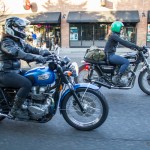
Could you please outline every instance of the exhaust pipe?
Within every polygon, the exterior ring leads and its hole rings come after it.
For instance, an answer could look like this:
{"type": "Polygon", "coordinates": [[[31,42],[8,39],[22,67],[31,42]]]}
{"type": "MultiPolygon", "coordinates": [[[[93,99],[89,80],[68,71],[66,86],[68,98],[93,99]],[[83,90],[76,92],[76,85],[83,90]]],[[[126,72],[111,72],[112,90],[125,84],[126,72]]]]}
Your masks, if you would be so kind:
{"type": "Polygon", "coordinates": [[[0,113],[0,117],[6,117],[10,119],[12,119],[12,117],[6,114],[0,113]]]}
{"type": "Polygon", "coordinates": [[[127,90],[133,88],[133,87],[135,83],[136,76],[133,76],[132,82],[131,82],[129,86],[125,87],[118,87],[106,84],[105,83],[93,80],[92,79],[91,83],[94,83],[98,85],[99,86],[103,86],[110,89],[122,89],[127,90]]]}

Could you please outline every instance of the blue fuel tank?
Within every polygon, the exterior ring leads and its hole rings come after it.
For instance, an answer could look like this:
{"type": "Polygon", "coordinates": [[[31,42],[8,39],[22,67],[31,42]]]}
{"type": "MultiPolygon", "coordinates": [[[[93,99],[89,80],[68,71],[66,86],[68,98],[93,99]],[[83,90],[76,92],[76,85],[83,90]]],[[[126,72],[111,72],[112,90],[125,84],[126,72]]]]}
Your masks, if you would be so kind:
{"type": "Polygon", "coordinates": [[[31,80],[34,86],[39,86],[37,85],[42,86],[46,86],[46,85],[54,83],[55,79],[56,79],[54,71],[51,70],[47,67],[39,67],[32,69],[28,71],[24,74],[24,76],[31,80]]]}

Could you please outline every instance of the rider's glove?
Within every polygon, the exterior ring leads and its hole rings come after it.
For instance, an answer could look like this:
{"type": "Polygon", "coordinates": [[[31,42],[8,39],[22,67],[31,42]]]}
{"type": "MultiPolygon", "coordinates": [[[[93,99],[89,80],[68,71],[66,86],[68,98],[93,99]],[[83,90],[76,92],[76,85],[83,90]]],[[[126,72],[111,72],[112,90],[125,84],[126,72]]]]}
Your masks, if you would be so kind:
{"type": "Polygon", "coordinates": [[[40,50],[39,55],[40,53],[40,55],[45,57],[46,56],[51,55],[51,53],[46,49],[44,50],[40,50]]]}
{"type": "Polygon", "coordinates": [[[37,63],[41,63],[45,64],[46,62],[46,58],[42,57],[44,56],[38,55],[34,57],[34,59],[37,63]]]}

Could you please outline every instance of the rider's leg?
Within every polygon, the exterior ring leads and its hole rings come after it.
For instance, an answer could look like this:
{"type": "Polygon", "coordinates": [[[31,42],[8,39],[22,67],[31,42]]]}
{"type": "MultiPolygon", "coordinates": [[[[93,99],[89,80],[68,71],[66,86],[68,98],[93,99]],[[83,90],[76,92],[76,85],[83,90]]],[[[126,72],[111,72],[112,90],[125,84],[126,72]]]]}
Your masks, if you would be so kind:
{"type": "Polygon", "coordinates": [[[22,110],[21,107],[24,102],[25,99],[30,91],[30,90],[32,86],[32,84],[29,79],[26,78],[19,74],[10,72],[6,72],[8,73],[3,73],[3,76],[0,76],[3,78],[2,82],[4,83],[1,83],[7,87],[17,88],[19,89],[16,95],[14,100],[14,104],[10,112],[10,115],[15,116],[18,114],[20,114],[22,110]]]}
{"type": "Polygon", "coordinates": [[[109,58],[109,60],[112,64],[121,65],[121,66],[117,75],[113,78],[113,82],[116,84],[119,84],[121,86],[125,86],[125,84],[121,82],[121,77],[124,73],[128,67],[129,66],[129,62],[128,59],[122,57],[118,55],[112,54],[114,55],[110,55],[109,58]]]}

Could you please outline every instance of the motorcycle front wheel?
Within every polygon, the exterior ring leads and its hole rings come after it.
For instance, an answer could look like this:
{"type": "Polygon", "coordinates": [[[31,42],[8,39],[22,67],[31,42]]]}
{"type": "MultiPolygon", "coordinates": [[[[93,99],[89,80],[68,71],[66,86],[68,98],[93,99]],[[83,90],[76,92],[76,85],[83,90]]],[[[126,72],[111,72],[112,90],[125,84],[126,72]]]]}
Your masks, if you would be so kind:
{"type": "Polygon", "coordinates": [[[147,70],[148,69],[145,69],[141,72],[140,73],[138,79],[138,83],[141,90],[145,93],[149,95],[150,95],[150,75],[147,70]]]}
{"type": "Polygon", "coordinates": [[[94,68],[94,69],[91,74],[90,65],[88,64],[86,64],[79,67],[79,74],[77,78],[75,78],[75,83],[87,83],[91,81],[89,80],[94,80],[98,81],[100,76],[100,74],[96,68],[94,68]]]}
{"type": "Polygon", "coordinates": [[[92,89],[80,88],[76,90],[76,93],[82,106],[83,107],[85,112],[82,112],[79,107],[76,101],[71,93],[68,93],[65,97],[62,104],[62,114],[67,123],[73,127],[79,130],[86,131],[92,130],[99,127],[100,126],[104,123],[108,115],[108,106],[104,96],[99,91],[95,91],[92,89]]]}

